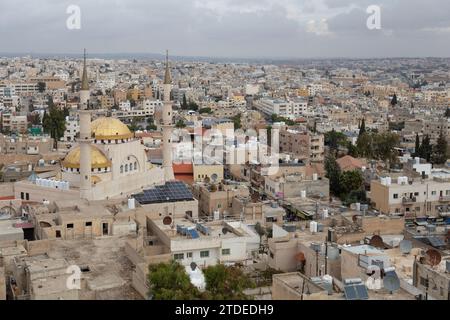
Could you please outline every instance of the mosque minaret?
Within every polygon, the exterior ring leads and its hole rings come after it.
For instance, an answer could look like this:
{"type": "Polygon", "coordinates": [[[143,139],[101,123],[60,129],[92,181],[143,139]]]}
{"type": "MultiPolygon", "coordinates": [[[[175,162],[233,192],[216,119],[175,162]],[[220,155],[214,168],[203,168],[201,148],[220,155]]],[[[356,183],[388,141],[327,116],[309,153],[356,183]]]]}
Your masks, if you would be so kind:
{"type": "Polygon", "coordinates": [[[84,59],[82,79],[80,94],[79,116],[80,126],[80,135],[78,140],[80,147],[80,198],[85,199],[91,199],[91,189],[92,185],[91,178],[92,173],[91,156],[91,146],[92,142],[91,131],[91,112],[89,108],[90,93],[88,79],[86,61],[86,50],[84,50],[84,59]]]}
{"type": "Polygon", "coordinates": [[[162,118],[163,142],[163,165],[164,175],[165,181],[169,181],[174,179],[174,174],[172,164],[172,149],[171,136],[174,128],[173,123],[173,116],[171,96],[171,88],[172,82],[169,68],[168,53],[166,51],[166,61],[164,82],[163,84],[164,96],[162,118]]]}

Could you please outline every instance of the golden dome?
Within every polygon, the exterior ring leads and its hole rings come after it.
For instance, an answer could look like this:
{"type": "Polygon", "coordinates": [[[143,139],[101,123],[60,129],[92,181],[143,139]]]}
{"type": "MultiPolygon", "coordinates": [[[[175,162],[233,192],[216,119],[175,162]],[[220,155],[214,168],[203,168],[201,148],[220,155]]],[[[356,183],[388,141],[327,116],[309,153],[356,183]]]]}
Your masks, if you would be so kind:
{"type": "MultiPolygon", "coordinates": [[[[91,165],[94,169],[111,167],[111,161],[96,147],[90,144],[91,150],[91,165]]],[[[80,168],[80,146],[78,146],[72,149],[71,149],[62,162],[62,166],[66,168],[80,168]]]]}
{"type": "Polygon", "coordinates": [[[119,120],[115,118],[109,117],[100,117],[92,122],[91,125],[92,134],[93,134],[96,140],[107,140],[126,139],[134,137],[132,133],[126,125],[119,120]]]}

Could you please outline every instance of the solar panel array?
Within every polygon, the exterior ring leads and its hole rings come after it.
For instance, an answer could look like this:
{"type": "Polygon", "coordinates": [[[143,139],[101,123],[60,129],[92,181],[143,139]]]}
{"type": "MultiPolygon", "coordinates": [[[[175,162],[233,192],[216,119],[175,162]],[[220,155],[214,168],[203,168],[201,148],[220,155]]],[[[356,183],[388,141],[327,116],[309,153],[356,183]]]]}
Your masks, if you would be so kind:
{"type": "Polygon", "coordinates": [[[185,184],[180,181],[171,181],[151,189],[145,190],[141,193],[132,196],[141,204],[148,204],[157,203],[172,202],[193,200],[192,194],[185,184]]]}
{"type": "Polygon", "coordinates": [[[348,285],[344,286],[344,292],[346,300],[365,300],[369,298],[367,289],[365,285],[363,284],[351,284],[353,285],[348,285]]]}

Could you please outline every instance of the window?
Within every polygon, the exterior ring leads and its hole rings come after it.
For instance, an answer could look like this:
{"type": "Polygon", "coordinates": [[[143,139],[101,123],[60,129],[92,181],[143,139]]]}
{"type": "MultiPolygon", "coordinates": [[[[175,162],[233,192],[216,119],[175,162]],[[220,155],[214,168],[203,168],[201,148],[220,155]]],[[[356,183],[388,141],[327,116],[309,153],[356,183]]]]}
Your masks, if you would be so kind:
{"type": "Polygon", "coordinates": [[[427,287],[427,279],[423,277],[420,277],[420,285],[425,286],[423,287],[427,287]]]}
{"type": "Polygon", "coordinates": [[[393,194],[393,198],[396,199],[398,199],[398,194],[393,194]]]}
{"type": "Polygon", "coordinates": [[[29,200],[29,193],[25,193],[25,199],[28,200],[29,200]]]}
{"type": "Polygon", "coordinates": [[[56,238],[61,238],[61,231],[60,230],[56,230],[55,234],[56,238]]]}
{"type": "Polygon", "coordinates": [[[128,164],[126,164],[125,167],[125,172],[128,172],[128,164]]]}
{"type": "Polygon", "coordinates": [[[222,255],[230,255],[230,249],[222,249],[222,255]]]}
{"type": "Polygon", "coordinates": [[[436,195],[436,191],[432,191],[431,194],[431,195],[435,196],[433,195],[436,195]]]}
{"type": "Polygon", "coordinates": [[[193,253],[191,252],[187,252],[186,257],[188,258],[192,258],[193,257],[193,253]]]}
{"type": "Polygon", "coordinates": [[[184,253],[177,253],[179,254],[174,254],[174,260],[183,260],[184,258],[184,253]]]}
{"type": "Polygon", "coordinates": [[[414,195],[415,196],[419,196],[419,192],[415,192],[414,195]]]}
{"type": "Polygon", "coordinates": [[[87,222],[86,221],[85,226],[88,227],[92,226],[92,222],[87,222]]]}
{"type": "Polygon", "coordinates": [[[120,167],[120,173],[123,173],[123,169],[124,169],[122,164],[120,167]]]}
{"type": "Polygon", "coordinates": [[[67,224],[67,229],[73,229],[74,226],[72,222],[71,224],[67,224]]]}
{"type": "Polygon", "coordinates": [[[134,162],[134,170],[137,170],[137,162],[134,162]]]}
{"type": "Polygon", "coordinates": [[[21,199],[24,199],[24,192],[21,192],[21,199]]]}
{"type": "Polygon", "coordinates": [[[205,258],[209,257],[209,251],[200,251],[200,256],[201,258],[205,258]]]}

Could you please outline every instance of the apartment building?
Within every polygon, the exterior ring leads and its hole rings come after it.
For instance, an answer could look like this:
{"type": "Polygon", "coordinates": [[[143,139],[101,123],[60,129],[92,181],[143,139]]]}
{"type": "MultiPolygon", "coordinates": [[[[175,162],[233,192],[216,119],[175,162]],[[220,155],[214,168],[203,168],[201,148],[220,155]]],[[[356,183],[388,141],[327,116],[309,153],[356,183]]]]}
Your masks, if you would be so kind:
{"type": "Polygon", "coordinates": [[[292,158],[301,160],[305,163],[314,162],[322,162],[324,159],[324,136],[321,134],[313,134],[307,131],[303,131],[288,129],[280,131],[279,136],[280,152],[282,153],[289,154],[292,158]]]}
{"type": "Polygon", "coordinates": [[[296,117],[300,116],[305,113],[306,113],[307,109],[307,102],[300,100],[284,101],[286,100],[264,98],[256,101],[253,104],[255,108],[263,113],[268,116],[275,114],[279,116],[288,117],[296,117]]]}
{"type": "Polygon", "coordinates": [[[0,154],[19,154],[36,155],[51,152],[53,145],[53,139],[48,136],[19,136],[14,138],[0,135],[0,154]]]}
{"type": "Polygon", "coordinates": [[[78,116],[67,116],[66,119],[66,131],[65,129],[63,140],[67,142],[70,142],[75,141],[76,137],[78,134],[80,130],[79,120],[78,116]]]}
{"type": "Polygon", "coordinates": [[[398,215],[405,215],[405,217],[430,216],[446,216],[450,214],[450,170],[433,170],[427,179],[416,178],[411,180],[407,177],[399,177],[395,179],[388,177],[382,177],[378,180],[372,180],[371,185],[370,198],[373,206],[383,214],[398,215]]]}
{"type": "Polygon", "coordinates": [[[17,115],[14,113],[2,113],[1,116],[2,131],[4,132],[19,133],[26,133],[27,131],[27,127],[28,123],[26,115],[17,115]]]}

